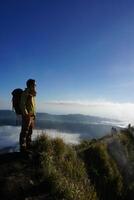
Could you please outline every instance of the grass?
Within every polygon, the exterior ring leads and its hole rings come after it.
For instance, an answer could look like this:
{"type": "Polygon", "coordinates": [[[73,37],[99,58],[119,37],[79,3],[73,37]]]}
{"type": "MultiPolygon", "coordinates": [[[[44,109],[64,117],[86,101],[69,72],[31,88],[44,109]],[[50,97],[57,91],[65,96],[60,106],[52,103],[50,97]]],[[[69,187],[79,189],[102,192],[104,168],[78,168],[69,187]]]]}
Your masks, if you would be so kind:
{"type": "MultiPolygon", "coordinates": [[[[19,157],[19,154],[11,154],[0,156],[3,161],[0,165],[0,170],[1,186],[0,191],[6,198],[2,197],[3,200],[11,199],[21,200],[19,199],[39,200],[37,199],[52,200],[118,200],[133,199],[134,191],[134,172],[131,178],[125,185],[125,179],[116,161],[109,151],[108,144],[105,139],[97,140],[95,139],[82,141],[80,145],[73,146],[65,144],[61,138],[50,139],[46,134],[37,137],[32,146],[32,157],[19,157]]],[[[125,150],[123,151],[126,155],[133,171],[134,171],[134,138],[126,130],[126,132],[118,134],[116,138],[117,140],[125,150]]]]}
{"type": "Polygon", "coordinates": [[[115,162],[110,156],[107,149],[107,145],[101,142],[98,142],[91,144],[89,148],[83,152],[85,160],[88,173],[92,183],[94,184],[97,191],[97,193],[100,199],[107,199],[111,200],[120,199],[122,195],[123,189],[123,184],[122,177],[117,166],[115,162]]]}
{"type": "Polygon", "coordinates": [[[76,151],[71,147],[65,144],[62,139],[57,138],[55,139],[49,139],[47,136],[43,135],[40,137],[38,137],[34,144],[34,148],[36,151],[35,153],[39,152],[40,158],[40,163],[42,170],[42,175],[43,179],[48,181],[51,186],[51,192],[55,198],[56,199],[80,200],[96,200],[97,198],[95,190],[88,177],[84,163],[80,158],[78,158],[76,151]]]}

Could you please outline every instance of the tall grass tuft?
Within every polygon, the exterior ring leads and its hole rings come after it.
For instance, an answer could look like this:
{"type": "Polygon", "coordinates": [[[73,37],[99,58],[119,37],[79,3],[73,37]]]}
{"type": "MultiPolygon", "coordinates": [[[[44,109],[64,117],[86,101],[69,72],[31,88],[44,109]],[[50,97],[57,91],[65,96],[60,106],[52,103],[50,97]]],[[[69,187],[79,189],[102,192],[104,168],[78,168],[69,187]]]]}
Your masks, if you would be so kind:
{"type": "Polygon", "coordinates": [[[78,200],[97,200],[97,197],[96,192],[87,175],[85,166],[83,161],[78,158],[76,151],[70,146],[66,145],[63,141],[63,140],[58,138],[54,139],[49,139],[49,137],[45,135],[41,135],[43,136],[38,137],[34,143],[33,147],[36,152],[34,153],[38,153],[39,157],[40,163],[42,170],[41,172],[42,180],[46,180],[49,184],[51,193],[55,198],[55,199],[78,200]]]}
{"type": "Polygon", "coordinates": [[[90,145],[90,146],[84,153],[86,165],[89,176],[97,191],[97,193],[99,197],[99,199],[108,200],[106,199],[113,200],[120,199],[121,195],[122,197],[123,187],[123,182],[122,177],[115,162],[110,156],[107,149],[107,145],[105,143],[97,142],[90,145]]]}

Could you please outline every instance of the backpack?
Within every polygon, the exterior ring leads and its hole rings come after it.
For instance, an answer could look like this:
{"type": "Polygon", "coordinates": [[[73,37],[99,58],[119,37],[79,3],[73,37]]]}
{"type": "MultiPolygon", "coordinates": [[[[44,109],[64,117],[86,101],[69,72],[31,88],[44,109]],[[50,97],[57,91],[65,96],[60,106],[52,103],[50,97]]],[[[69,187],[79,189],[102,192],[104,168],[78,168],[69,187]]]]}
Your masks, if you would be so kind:
{"type": "Polygon", "coordinates": [[[11,94],[12,94],[12,106],[15,111],[17,115],[21,115],[22,114],[20,106],[21,96],[23,92],[23,90],[19,88],[15,89],[14,89],[11,94]]]}

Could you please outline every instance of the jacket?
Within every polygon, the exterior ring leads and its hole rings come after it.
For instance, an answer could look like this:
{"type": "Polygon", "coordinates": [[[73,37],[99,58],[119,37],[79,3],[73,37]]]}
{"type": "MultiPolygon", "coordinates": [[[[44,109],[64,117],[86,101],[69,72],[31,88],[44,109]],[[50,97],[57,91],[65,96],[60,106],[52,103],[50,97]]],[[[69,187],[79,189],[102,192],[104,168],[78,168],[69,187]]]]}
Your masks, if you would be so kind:
{"type": "Polygon", "coordinates": [[[30,114],[31,116],[34,115],[35,117],[35,98],[34,96],[27,87],[23,92],[21,96],[20,109],[21,107],[22,115],[25,115],[30,114]]]}

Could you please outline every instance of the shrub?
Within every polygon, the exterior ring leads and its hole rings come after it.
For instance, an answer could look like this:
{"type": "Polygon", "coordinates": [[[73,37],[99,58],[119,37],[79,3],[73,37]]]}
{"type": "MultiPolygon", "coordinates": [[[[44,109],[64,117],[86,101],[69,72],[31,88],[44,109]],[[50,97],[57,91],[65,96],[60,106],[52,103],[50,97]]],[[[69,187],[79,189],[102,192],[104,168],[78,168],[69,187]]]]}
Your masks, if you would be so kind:
{"type": "Polygon", "coordinates": [[[84,162],[78,158],[76,151],[70,146],[66,145],[62,140],[58,138],[54,139],[49,139],[46,135],[44,136],[38,137],[33,146],[35,151],[39,150],[40,163],[42,170],[42,179],[46,180],[49,182],[51,193],[55,198],[56,199],[80,200],[96,200],[97,198],[96,193],[94,188],[91,184],[88,178],[85,167],[84,162]]]}
{"type": "Polygon", "coordinates": [[[92,144],[89,148],[89,149],[84,152],[85,157],[85,161],[87,164],[87,170],[92,182],[95,186],[97,190],[99,198],[102,199],[108,199],[110,200],[117,199],[122,195],[123,185],[122,177],[121,176],[115,162],[114,161],[110,156],[108,153],[106,144],[105,144],[101,142],[96,142],[96,144],[92,144]]]}

